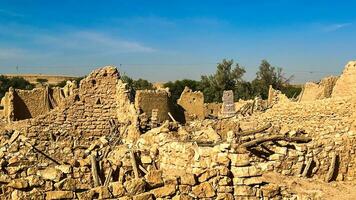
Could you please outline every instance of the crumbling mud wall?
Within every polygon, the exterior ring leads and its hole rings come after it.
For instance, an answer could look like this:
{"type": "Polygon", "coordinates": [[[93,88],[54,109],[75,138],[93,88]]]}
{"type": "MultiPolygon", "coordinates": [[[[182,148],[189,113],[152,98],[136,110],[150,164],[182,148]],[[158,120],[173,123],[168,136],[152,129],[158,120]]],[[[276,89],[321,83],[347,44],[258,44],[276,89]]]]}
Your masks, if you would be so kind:
{"type": "MultiPolygon", "coordinates": [[[[279,98],[281,93],[274,91],[272,107],[243,115],[241,109],[221,119],[214,118],[191,121],[185,124],[167,121],[144,132],[138,132],[137,121],[138,116],[130,94],[115,68],[105,67],[91,73],[64,103],[63,107],[59,107],[34,119],[20,121],[26,123],[23,129],[17,124],[11,127],[19,131],[7,130],[0,133],[1,148],[0,155],[1,166],[0,175],[0,199],[7,199],[170,199],[313,199],[331,199],[327,190],[334,188],[334,194],[347,193],[345,185],[350,184],[350,191],[354,191],[356,153],[356,101],[353,97],[331,98],[313,101],[295,102],[279,98]],[[136,133],[135,140],[129,140],[130,133],[136,133]],[[109,121],[108,125],[101,126],[103,121],[109,121]]],[[[259,104],[256,98],[251,108],[251,102],[246,102],[246,109],[250,110],[259,104]]],[[[335,199],[356,199],[352,198],[332,196],[335,199]]],[[[227,106],[235,106],[229,97],[227,106]]]]}
{"type": "Polygon", "coordinates": [[[267,106],[270,107],[271,107],[279,102],[288,102],[290,101],[287,96],[281,93],[281,91],[274,89],[270,84],[269,90],[267,102],[267,106]]]}
{"type": "Polygon", "coordinates": [[[16,89],[14,93],[13,108],[14,106],[14,119],[15,121],[32,118],[42,115],[50,111],[51,109],[48,99],[48,88],[36,88],[32,90],[20,90],[16,89]]]}
{"type": "Polygon", "coordinates": [[[194,120],[198,119],[201,120],[205,118],[204,109],[204,96],[202,92],[194,92],[186,86],[185,88],[181,94],[180,98],[177,100],[177,104],[181,106],[184,110],[185,120],[188,121],[194,120]]]}
{"type": "Polygon", "coordinates": [[[169,120],[168,112],[170,112],[169,99],[169,95],[167,91],[163,90],[137,90],[135,96],[135,108],[141,110],[144,114],[145,112],[148,117],[151,117],[152,111],[154,109],[158,109],[158,121],[163,122],[161,121],[169,120]]]}
{"type": "Polygon", "coordinates": [[[334,88],[332,93],[332,97],[342,97],[346,96],[355,95],[356,93],[356,61],[350,61],[345,67],[345,68],[339,79],[337,81],[334,88]]]}
{"type": "MultiPolygon", "coordinates": [[[[69,97],[67,97],[61,106],[44,115],[29,120],[25,131],[30,135],[35,136],[39,134],[63,134],[95,136],[106,135],[110,133],[110,120],[117,120],[118,113],[117,96],[122,91],[117,91],[117,89],[124,89],[124,87],[118,87],[117,84],[124,84],[121,82],[119,83],[119,74],[116,68],[108,66],[94,71],[81,81],[79,89],[74,91],[74,94],[69,97]]],[[[121,113],[121,115],[127,115],[120,118],[128,118],[130,113],[127,114],[121,113]]],[[[124,101],[130,101],[127,97],[124,101]]]]}
{"type": "Polygon", "coordinates": [[[4,110],[3,115],[9,121],[16,121],[33,118],[47,113],[51,110],[59,105],[63,100],[62,89],[58,87],[50,88],[45,87],[41,88],[36,88],[32,90],[26,90],[14,89],[16,90],[11,89],[7,92],[2,100],[2,105],[4,110]]]}
{"type": "Polygon", "coordinates": [[[1,105],[3,108],[2,112],[3,116],[4,117],[6,122],[10,122],[14,120],[14,106],[13,108],[14,102],[13,104],[14,98],[14,89],[12,88],[10,88],[8,92],[6,92],[4,97],[1,100],[1,105]]]}
{"type": "Polygon", "coordinates": [[[221,113],[222,105],[221,103],[206,103],[205,105],[204,103],[204,107],[205,111],[204,112],[206,117],[210,116],[209,115],[214,117],[218,117],[221,113]]]}
{"type": "Polygon", "coordinates": [[[333,89],[337,80],[338,80],[338,77],[336,77],[330,76],[332,77],[327,77],[321,80],[319,83],[307,82],[304,86],[300,95],[299,100],[300,101],[312,101],[320,99],[329,98],[331,97],[333,89]]]}

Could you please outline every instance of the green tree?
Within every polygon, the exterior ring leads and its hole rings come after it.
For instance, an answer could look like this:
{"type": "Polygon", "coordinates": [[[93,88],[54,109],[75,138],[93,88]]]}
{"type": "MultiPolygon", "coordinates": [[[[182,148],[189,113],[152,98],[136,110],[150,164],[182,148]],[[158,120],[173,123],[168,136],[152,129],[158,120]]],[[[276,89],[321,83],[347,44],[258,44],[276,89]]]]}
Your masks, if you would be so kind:
{"type": "Polygon", "coordinates": [[[256,95],[260,95],[265,100],[268,96],[269,87],[271,84],[274,89],[276,89],[281,90],[286,83],[287,85],[290,79],[287,79],[283,76],[282,69],[277,67],[271,66],[269,62],[265,60],[262,60],[261,64],[260,64],[258,72],[256,73],[256,77],[252,82],[252,88],[255,94],[256,95]]]}
{"type": "Polygon", "coordinates": [[[242,87],[244,82],[242,78],[246,70],[237,63],[236,63],[234,68],[232,68],[234,64],[234,60],[229,60],[223,59],[222,63],[218,63],[216,72],[212,75],[206,76],[201,76],[201,87],[204,94],[205,100],[207,102],[221,102],[222,95],[224,90],[234,90],[238,87],[242,87]]]}
{"type": "Polygon", "coordinates": [[[123,82],[127,83],[129,88],[131,88],[135,90],[146,90],[144,89],[152,90],[153,88],[153,84],[150,82],[146,80],[142,79],[135,80],[131,78],[126,75],[122,75],[121,78],[123,81],[123,82]]]}
{"type": "Polygon", "coordinates": [[[36,82],[37,82],[41,84],[42,85],[43,85],[48,82],[48,79],[38,78],[37,77],[36,82]]]}
{"type": "Polygon", "coordinates": [[[297,85],[286,84],[286,86],[285,84],[281,90],[281,92],[287,96],[289,98],[295,98],[301,93],[302,89],[302,87],[297,85]]]}
{"type": "Polygon", "coordinates": [[[8,78],[4,76],[1,75],[0,78],[0,98],[2,98],[9,89],[11,87],[13,87],[15,89],[19,89],[30,90],[34,88],[34,85],[29,82],[23,78],[21,77],[16,77],[8,78]]]}
{"type": "Polygon", "coordinates": [[[196,91],[200,89],[200,82],[195,80],[184,79],[182,80],[177,80],[174,82],[170,81],[164,84],[164,87],[168,87],[170,90],[171,94],[171,98],[175,103],[180,96],[186,86],[193,90],[194,91],[196,91]]]}

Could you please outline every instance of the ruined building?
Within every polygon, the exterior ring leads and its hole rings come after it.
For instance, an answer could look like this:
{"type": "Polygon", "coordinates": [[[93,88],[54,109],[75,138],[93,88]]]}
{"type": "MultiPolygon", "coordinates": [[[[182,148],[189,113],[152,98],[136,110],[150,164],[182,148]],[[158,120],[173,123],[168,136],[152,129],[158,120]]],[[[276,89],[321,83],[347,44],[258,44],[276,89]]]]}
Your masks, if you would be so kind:
{"type": "Polygon", "coordinates": [[[3,113],[9,120],[4,121],[0,137],[0,199],[7,199],[150,199],[226,199],[230,200],[287,199],[355,199],[356,161],[356,104],[354,87],[350,87],[356,79],[356,69],[351,61],[332,89],[334,78],[326,88],[322,83],[316,88],[321,94],[313,97],[306,86],[300,101],[289,99],[279,91],[270,88],[268,100],[255,99],[246,101],[234,102],[232,91],[226,91],[223,99],[223,104],[205,104],[201,93],[185,89],[177,105],[169,100],[169,92],[165,90],[143,91],[131,92],[122,81],[116,68],[109,66],[95,70],[79,83],[79,87],[65,93],[62,97],[54,92],[44,89],[29,91],[25,94],[20,91],[10,90],[2,101],[4,108],[3,113]],[[15,98],[20,98],[30,114],[23,118],[13,117],[23,115],[14,110],[21,108],[15,98]],[[185,124],[179,121],[175,111],[179,107],[187,119],[185,124]],[[41,109],[36,110],[32,101],[37,101],[41,109]]]}

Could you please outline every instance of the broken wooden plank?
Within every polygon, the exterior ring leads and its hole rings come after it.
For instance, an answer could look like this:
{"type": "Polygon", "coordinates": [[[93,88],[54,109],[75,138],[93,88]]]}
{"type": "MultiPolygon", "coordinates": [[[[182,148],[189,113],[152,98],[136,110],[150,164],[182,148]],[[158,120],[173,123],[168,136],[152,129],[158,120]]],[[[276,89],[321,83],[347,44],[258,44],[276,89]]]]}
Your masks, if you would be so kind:
{"type": "Polygon", "coordinates": [[[133,151],[131,149],[130,154],[132,166],[134,172],[135,178],[139,178],[139,174],[136,160],[135,156],[133,151]]]}
{"type": "Polygon", "coordinates": [[[303,143],[310,142],[312,139],[308,137],[289,137],[282,135],[271,135],[273,136],[268,136],[260,138],[247,142],[244,143],[239,146],[247,148],[258,145],[265,142],[272,141],[276,141],[283,140],[289,142],[301,142],[303,143]]]}
{"type": "Polygon", "coordinates": [[[239,136],[245,136],[252,135],[258,133],[260,133],[270,128],[271,126],[272,128],[272,124],[271,123],[267,123],[267,124],[257,129],[253,130],[242,131],[242,132],[236,134],[239,136]]]}
{"type": "Polygon", "coordinates": [[[174,118],[170,112],[168,112],[168,114],[172,121],[176,123],[177,122],[174,118]]]}
{"type": "Polygon", "coordinates": [[[330,165],[326,178],[326,182],[328,182],[332,181],[333,177],[334,178],[336,170],[337,160],[338,155],[337,153],[333,153],[330,165]]]}
{"type": "Polygon", "coordinates": [[[148,174],[148,172],[143,166],[139,165],[139,169],[146,174],[148,174]]]}
{"type": "Polygon", "coordinates": [[[123,184],[124,175],[125,173],[123,168],[122,167],[118,167],[118,175],[119,173],[118,182],[121,184],[123,184]]]}
{"type": "Polygon", "coordinates": [[[104,183],[104,186],[108,186],[111,180],[112,176],[113,169],[110,167],[109,171],[104,183]]]}
{"type": "Polygon", "coordinates": [[[10,138],[7,142],[8,145],[10,145],[19,137],[20,133],[19,131],[14,131],[10,138]]]}
{"type": "Polygon", "coordinates": [[[97,164],[96,156],[96,152],[93,152],[90,157],[91,157],[91,171],[94,183],[94,186],[97,187],[101,185],[101,183],[98,171],[97,164]]]}
{"type": "Polygon", "coordinates": [[[308,174],[310,170],[313,159],[311,158],[309,158],[303,171],[302,176],[303,177],[307,177],[308,174]]]}

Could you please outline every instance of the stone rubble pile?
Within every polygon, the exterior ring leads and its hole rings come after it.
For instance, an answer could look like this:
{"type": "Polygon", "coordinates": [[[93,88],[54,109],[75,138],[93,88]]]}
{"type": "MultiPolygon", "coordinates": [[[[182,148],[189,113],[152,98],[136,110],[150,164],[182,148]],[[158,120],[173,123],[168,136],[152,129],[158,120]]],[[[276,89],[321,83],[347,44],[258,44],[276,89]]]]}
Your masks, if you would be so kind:
{"type": "MultiPolygon", "coordinates": [[[[222,117],[201,119],[196,118],[183,124],[176,121],[171,113],[167,113],[169,120],[159,121],[161,112],[154,107],[149,114],[138,112],[132,102],[131,93],[122,82],[116,69],[111,67],[106,67],[92,72],[66,100],[63,105],[39,117],[10,124],[0,129],[0,199],[123,199],[138,200],[161,199],[189,200],[194,199],[234,199],[238,200],[279,199],[328,199],[321,190],[304,188],[300,190],[294,189],[299,183],[286,185],[271,176],[300,181],[332,183],[339,182],[354,184],[356,179],[355,160],[356,140],[356,102],[353,96],[301,102],[295,102],[288,99],[278,91],[271,89],[269,101],[258,99],[244,102],[238,110],[231,100],[232,92],[226,92],[224,98],[226,102],[222,107],[222,117]]],[[[187,100],[190,95],[196,98],[202,94],[186,90],[184,105],[187,109],[185,114],[190,116],[194,112],[193,103],[187,100]]]]}

